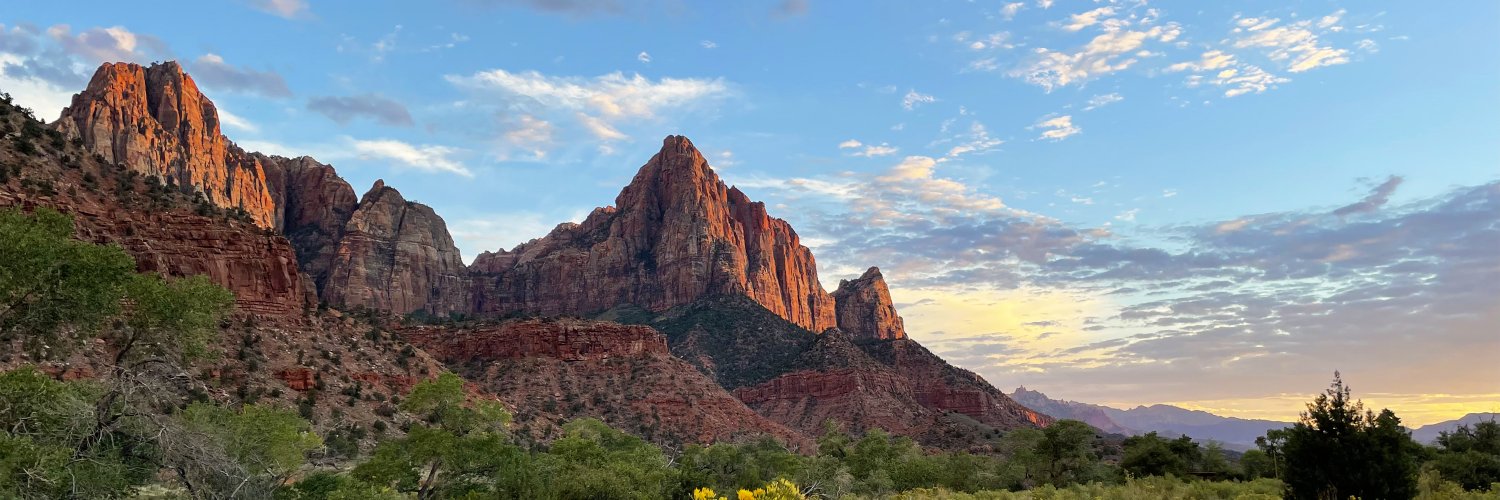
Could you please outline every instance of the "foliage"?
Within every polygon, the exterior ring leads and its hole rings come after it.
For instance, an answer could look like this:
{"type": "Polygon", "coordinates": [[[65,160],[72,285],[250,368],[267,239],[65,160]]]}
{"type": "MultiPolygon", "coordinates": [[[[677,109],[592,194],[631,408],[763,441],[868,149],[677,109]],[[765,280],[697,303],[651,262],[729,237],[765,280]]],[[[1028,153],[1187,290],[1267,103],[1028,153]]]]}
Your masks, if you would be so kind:
{"type": "Polygon", "coordinates": [[[425,423],[412,426],[405,436],[380,443],[367,461],[355,467],[353,477],[370,484],[415,494],[420,500],[488,490],[486,483],[501,467],[506,457],[519,453],[519,449],[507,443],[503,428],[510,422],[510,415],[496,401],[472,401],[465,395],[462,379],[451,373],[444,373],[435,379],[417,384],[401,406],[405,410],[425,417],[425,423]]]}
{"type": "Polygon", "coordinates": [[[1468,490],[1490,489],[1496,491],[1490,484],[1500,483],[1500,423],[1493,421],[1484,421],[1471,426],[1463,425],[1450,432],[1440,433],[1433,459],[1427,466],[1444,478],[1453,481],[1468,490]]]}
{"type": "Polygon", "coordinates": [[[245,405],[238,412],[219,406],[200,402],[191,404],[181,415],[187,427],[221,442],[229,453],[252,474],[282,478],[297,470],[304,462],[307,453],[321,446],[321,439],[311,432],[310,425],[293,411],[259,404],[245,405]]]}
{"type": "Polygon", "coordinates": [[[1350,390],[1336,373],[1331,387],[1309,404],[1300,421],[1288,430],[1282,449],[1286,462],[1284,474],[1288,498],[1409,498],[1416,494],[1417,455],[1421,449],[1400,424],[1400,420],[1390,410],[1382,410],[1378,416],[1364,409],[1362,402],[1350,399],[1350,390]]]}
{"type": "MultiPolygon", "coordinates": [[[[745,489],[739,489],[734,500],[802,500],[808,498],[803,495],[795,484],[785,479],[777,479],[753,490],[745,489]]],[[[693,500],[731,500],[725,497],[717,495],[712,489],[706,488],[694,489],[692,496],[693,500]]]]}
{"type": "Polygon", "coordinates": [[[1151,477],[1125,479],[1124,484],[1094,483],[1076,484],[1063,488],[1046,485],[1023,491],[999,491],[989,490],[972,493],[957,492],[943,488],[910,490],[893,496],[892,500],[939,499],[944,500],[1090,500],[1102,498],[1124,500],[1174,500],[1225,499],[1248,500],[1271,500],[1281,498],[1282,483],[1272,479],[1260,479],[1248,482],[1228,482],[1186,481],[1174,478],[1155,476],[1151,477]]]}
{"type": "Polygon", "coordinates": [[[94,245],[72,239],[73,225],[71,218],[48,208],[38,208],[33,215],[10,209],[0,210],[0,254],[6,257],[0,264],[0,340],[8,340],[20,335],[27,349],[38,357],[65,356],[82,343],[82,339],[120,312],[120,304],[135,267],[134,261],[118,247],[94,245]]]}

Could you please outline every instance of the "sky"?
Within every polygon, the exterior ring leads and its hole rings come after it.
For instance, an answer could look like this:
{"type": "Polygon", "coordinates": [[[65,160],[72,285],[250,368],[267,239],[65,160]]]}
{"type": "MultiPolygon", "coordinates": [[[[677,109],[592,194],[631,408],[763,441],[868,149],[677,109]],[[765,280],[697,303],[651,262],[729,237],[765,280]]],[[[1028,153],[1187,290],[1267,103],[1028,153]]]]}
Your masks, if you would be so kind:
{"type": "Polygon", "coordinates": [[[826,289],[875,265],[883,269],[911,337],[1005,390],[1021,385],[1061,398],[1124,407],[1162,402],[1234,416],[1291,420],[1339,369],[1358,397],[1418,425],[1500,408],[1500,66],[1500,2],[1051,0],[935,1],[435,0],[424,2],[303,0],[111,2],[6,2],[0,13],[0,89],[52,120],[101,62],[179,60],[219,107],[226,135],[246,149],[331,162],[360,194],[378,178],[443,215],[465,257],[521,243],[609,203],[669,133],[690,136],[722,177],[791,223],[816,254],[826,289]]]}

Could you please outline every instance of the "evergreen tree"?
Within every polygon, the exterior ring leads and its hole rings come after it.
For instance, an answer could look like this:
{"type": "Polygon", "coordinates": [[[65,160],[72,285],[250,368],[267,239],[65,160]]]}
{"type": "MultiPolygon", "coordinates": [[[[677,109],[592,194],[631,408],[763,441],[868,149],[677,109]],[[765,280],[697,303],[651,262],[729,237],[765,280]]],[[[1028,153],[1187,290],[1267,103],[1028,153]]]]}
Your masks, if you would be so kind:
{"type": "Polygon", "coordinates": [[[1416,490],[1416,462],[1420,449],[1392,411],[1382,410],[1378,416],[1364,408],[1362,402],[1350,399],[1351,392],[1336,372],[1330,388],[1309,404],[1300,421],[1288,429],[1282,451],[1286,460],[1284,475],[1288,499],[1340,499],[1352,497],[1367,499],[1401,499],[1414,497],[1416,490]]]}

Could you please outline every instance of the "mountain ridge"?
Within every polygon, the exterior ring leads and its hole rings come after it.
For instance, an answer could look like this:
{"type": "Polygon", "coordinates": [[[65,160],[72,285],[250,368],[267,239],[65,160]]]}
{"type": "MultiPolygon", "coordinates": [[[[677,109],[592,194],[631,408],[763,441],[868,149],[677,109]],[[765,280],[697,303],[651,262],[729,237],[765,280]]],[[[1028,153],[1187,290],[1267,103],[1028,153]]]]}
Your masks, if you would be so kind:
{"type": "MultiPolygon", "coordinates": [[[[671,134],[609,206],[594,210],[581,224],[562,223],[546,235],[508,250],[487,251],[465,266],[440,215],[378,181],[360,198],[334,168],[310,157],[288,158],[243,151],[219,131],[216,108],[175,61],[144,66],[125,63],[104,64],[55,124],[56,131],[107,163],[199,200],[199,211],[228,213],[249,222],[231,238],[263,238],[271,256],[255,258],[282,264],[282,278],[272,278],[262,268],[233,264],[210,277],[237,293],[245,312],[290,318],[313,313],[314,305],[373,313],[374,322],[417,312],[424,317],[591,316],[629,310],[649,323],[695,307],[714,313],[685,323],[682,331],[663,330],[674,354],[717,382],[715,391],[765,392],[760,385],[778,383],[778,397],[800,401],[853,429],[892,426],[933,445],[976,447],[996,431],[1047,425],[1052,419],[1024,408],[972,372],[954,367],[908,338],[878,267],[828,293],[819,282],[814,257],[788,222],[768,215],[765,205],[722,181],[689,138],[671,134]],[[860,382],[845,386],[845,402],[871,411],[849,414],[808,386],[793,382],[796,376],[839,377],[860,382]],[[781,360],[766,367],[755,358],[761,351],[728,354],[694,347],[736,338],[744,345],[779,345],[781,360]],[[834,367],[816,353],[826,350],[844,352],[834,367]],[[273,297],[263,283],[278,284],[273,297]]],[[[767,409],[762,415],[810,434],[821,431],[822,423],[767,409]]],[[[120,232],[134,231],[133,209],[86,212],[91,221],[126,221],[120,232]]],[[[620,377],[604,367],[594,374],[535,364],[536,376],[620,377]]],[[[206,267],[225,266],[221,255],[193,250],[206,267]]],[[[675,435],[724,436],[722,432],[677,428],[675,435]]],[[[469,323],[448,323],[434,328],[460,336],[469,323]]],[[[185,232],[171,238],[190,246],[203,232],[185,232]]],[[[168,254],[158,267],[188,262],[183,254],[168,254]]],[[[306,388],[306,376],[291,374],[287,384],[306,388]]],[[[174,269],[177,275],[201,272],[198,266],[174,269]]],[[[137,248],[138,256],[159,250],[148,244],[137,248]]],[[[661,370],[676,370],[671,363],[652,361],[661,370]]],[[[595,384],[561,385],[583,391],[595,384]]]]}

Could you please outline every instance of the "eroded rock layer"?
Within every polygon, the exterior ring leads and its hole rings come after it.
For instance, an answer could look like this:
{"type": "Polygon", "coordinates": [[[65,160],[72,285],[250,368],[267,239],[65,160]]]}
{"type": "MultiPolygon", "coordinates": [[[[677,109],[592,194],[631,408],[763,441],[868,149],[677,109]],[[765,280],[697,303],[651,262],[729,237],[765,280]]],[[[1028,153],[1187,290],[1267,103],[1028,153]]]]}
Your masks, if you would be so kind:
{"type": "Polygon", "coordinates": [[[889,290],[878,267],[871,267],[858,279],[841,281],[837,290],[832,294],[836,302],[838,327],[851,335],[856,339],[874,339],[878,340],[901,339],[906,337],[903,320],[898,314],[890,297],[889,290]]]}
{"type": "Polygon", "coordinates": [[[669,136],[658,154],[645,164],[617,198],[614,206],[595,210],[582,224],[561,224],[548,235],[511,249],[481,254],[472,267],[475,272],[474,311],[481,313],[525,312],[548,315],[594,313],[623,305],[634,305],[658,312],[714,294],[742,294],[797,325],[817,332],[836,325],[834,301],[818,282],[813,256],[786,222],[768,216],[762,203],[750,201],[740,190],[725,186],[688,138],[669,136]]]}
{"type": "Polygon", "coordinates": [[[106,160],[201,194],[209,202],[219,207],[244,209],[258,226],[276,228],[276,206],[267,187],[265,170],[258,160],[232,144],[221,132],[217,109],[175,61],[144,66],[127,63],[106,63],[97,70],[86,89],[73,97],[71,105],[63,110],[55,127],[69,137],[81,139],[85,147],[106,160]]]}
{"type": "Polygon", "coordinates": [[[418,311],[441,315],[467,311],[469,286],[467,271],[442,219],[429,206],[405,200],[398,191],[378,180],[363,197],[343,230],[324,290],[324,299],[330,303],[403,314],[418,311]]]}
{"type": "Polygon", "coordinates": [[[660,443],[707,443],[760,435],[772,435],[795,448],[810,449],[809,438],[760,416],[685,362],[670,355],[664,336],[649,327],[576,320],[529,320],[461,327],[413,327],[402,330],[405,338],[516,408],[516,432],[539,437],[553,434],[561,423],[580,417],[593,417],[660,443]]]}

